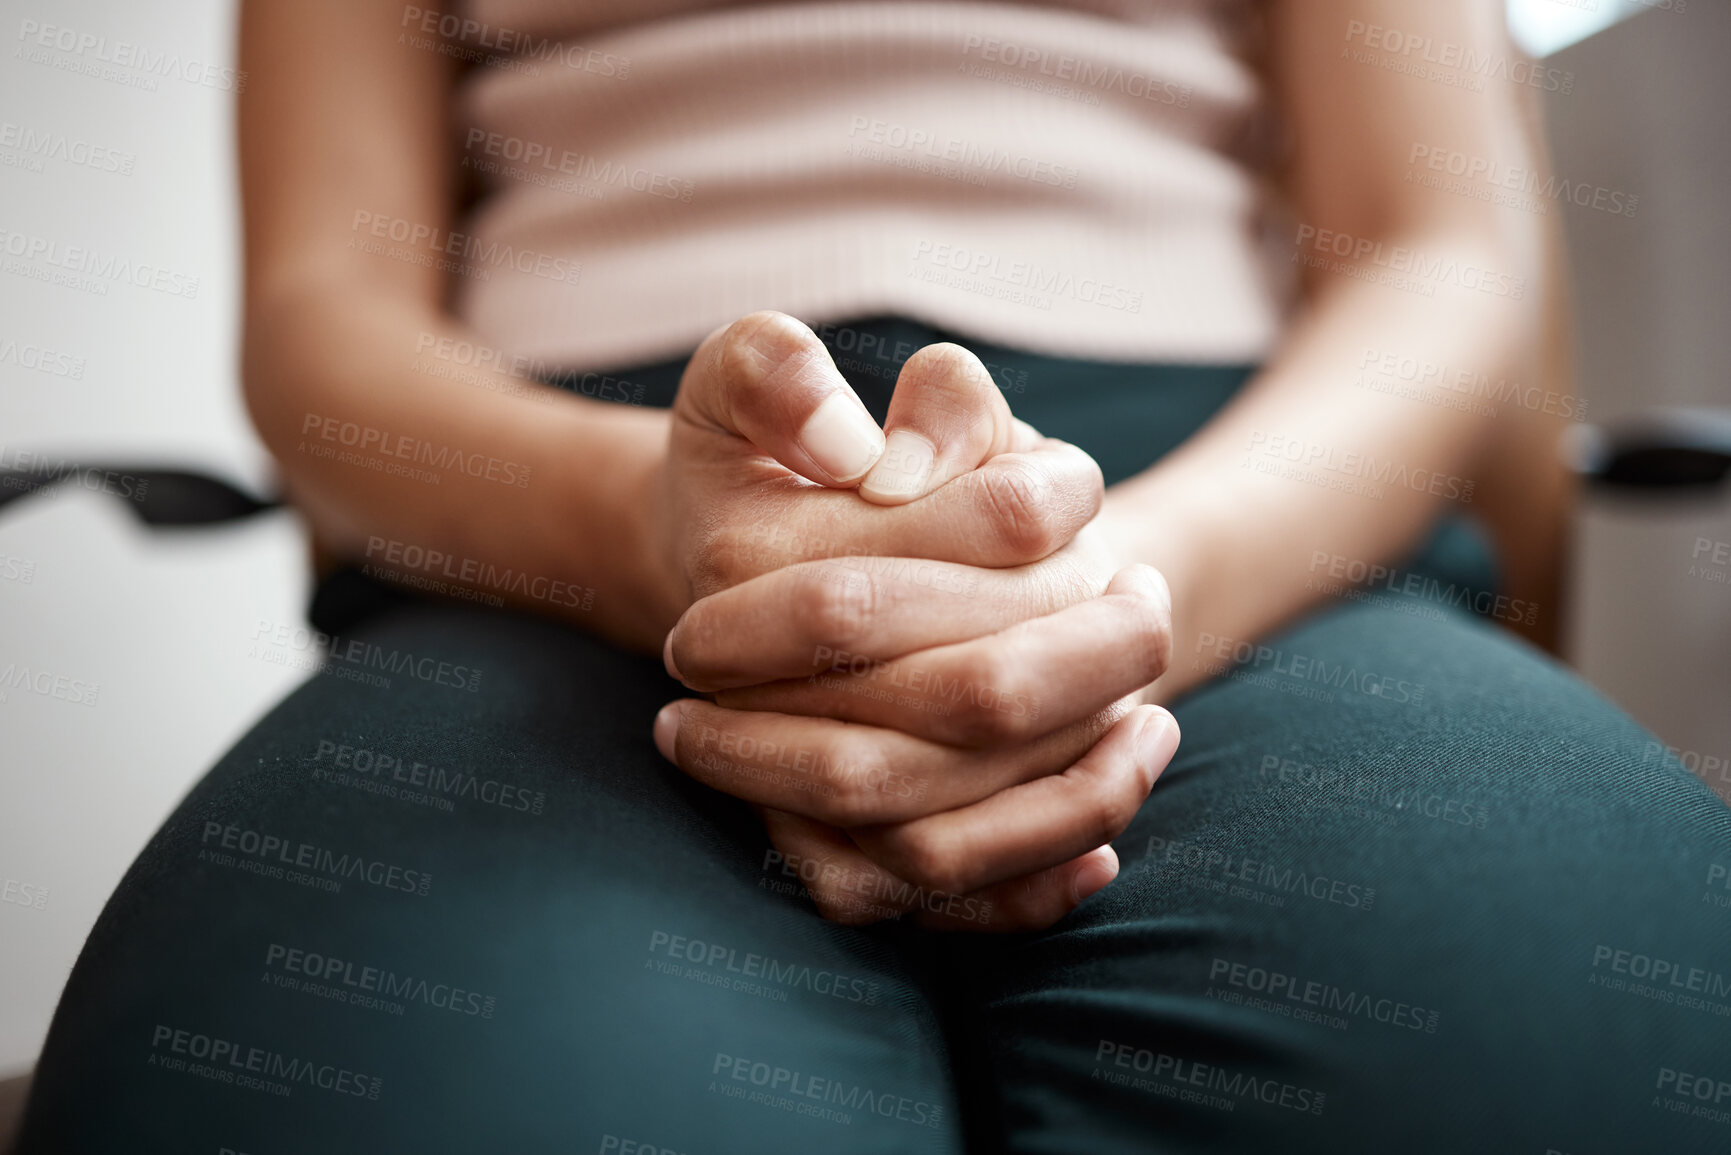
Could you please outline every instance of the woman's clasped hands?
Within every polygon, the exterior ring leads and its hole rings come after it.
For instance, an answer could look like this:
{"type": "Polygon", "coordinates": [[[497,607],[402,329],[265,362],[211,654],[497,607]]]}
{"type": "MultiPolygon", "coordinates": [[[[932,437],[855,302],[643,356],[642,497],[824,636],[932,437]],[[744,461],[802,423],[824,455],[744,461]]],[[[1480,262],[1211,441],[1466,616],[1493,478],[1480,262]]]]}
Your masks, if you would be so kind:
{"type": "Polygon", "coordinates": [[[826,918],[859,924],[913,912],[924,925],[945,929],[1026,930],[1047,927],[1118,874],[1111,842],[1132,819],[1179,744],[1175,719],[1142,695],[1169,663],[1172,627],[1166,582],[1149,566],[1120,566],[1096,518],[1104,494],[1100,471],[1089,456],[1016,420],[982,363],[958,345],[929,345],[905,361],[881,431],[810,330],[787,315],[758,312],[708,336],[689,363],[673,408],[669,452],[655,483],[657,550],[671,579],[670,604],[684,608],[663,649],[668,672],[701,695],[670,702],[653,725],[657,748],[690,776],[759,807],[774,847],[764,868],[805,885],[826,918]]]}

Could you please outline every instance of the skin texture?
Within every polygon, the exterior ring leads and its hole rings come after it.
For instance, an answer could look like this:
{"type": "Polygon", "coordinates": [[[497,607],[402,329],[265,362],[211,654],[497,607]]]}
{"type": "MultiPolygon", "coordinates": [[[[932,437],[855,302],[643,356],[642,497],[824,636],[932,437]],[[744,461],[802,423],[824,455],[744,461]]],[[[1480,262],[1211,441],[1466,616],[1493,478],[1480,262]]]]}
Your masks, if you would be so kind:
{"type": "Polygon", "coordinates": [[[1524,286],[1518,299],[1440,285],[1430,297],[1306,267],[1303,308],[1268,367],[1198,435],[1152,469],[1105,492],[1087,456],[1015,421],[978,361],[954,345],[923,350],[903,368],[881,447],[870,433],[863,480],[826,467],[854,400],[813,335],[779,313],[753,314],[711,334],[693,359],[671,414],[589,401],[481,368],[468,385],[416,369],[418,353],[447,338],[486,344],[450,314],[437,270],[363,251],[357,213],[450,229],[455,201],[446,109],[453,78],[446,58],[396,45],[401,9],[375,0],[248,0],[242,14],[241,168],[247,249],[243,371],[248,408],[325,555],[360,557],[392,540],[593,590],[584,610],[521,599],[638,652],[662,652],[672,674],[714,700],[682,699],[656,720],[656,744],[690,774],[759,805],[777,848],[825,864],[812,893],[827,916],[857,923],[900,913],[858,900],[860,878],[877,871],[994,903],[989,929],[1046,926],[1116,874],[1109,841],[1144,799],[1179,738],[1163,703],[1204,678],[1203,637],[1253,641],[1322,600],[1312,570],[1317,554],[1388,564],[1412,548],[1448,500],[1422,487],[1387,486],[1378,499],[1243,468],[1249,451],[1275,437],[1468,482],[1489,470],[1496,420],[1354,387],[1367,348],[1527,381],[1549,285],[1544,233],[1531,216],[1404,181],[1415,142],[1519,167],[1537,165],[1512,84],[1490,81],[1482,92],[1436,84],[1341,57],[1355,20],[1491,54],[1510,54],[1494,0],[1438,5],[1392,0],[1285,0],[1271,5],[1269,72],[1295,143],[1288,181],[1297,220],[1310,229],[1491,269],[1524,286]],[[342,424],[482,453],[527,474],[521,487],[446,469],[435,486],[315,453],[342,424]],[[742,771],[740,735],[830,766],[831,793],[796,792],[742,771]],[[976,687],[956,712],[882,702],[857,691],[872,679],[976,687]],[[810,419],[827,402],[830,434],[819,443],[810,419]]]}

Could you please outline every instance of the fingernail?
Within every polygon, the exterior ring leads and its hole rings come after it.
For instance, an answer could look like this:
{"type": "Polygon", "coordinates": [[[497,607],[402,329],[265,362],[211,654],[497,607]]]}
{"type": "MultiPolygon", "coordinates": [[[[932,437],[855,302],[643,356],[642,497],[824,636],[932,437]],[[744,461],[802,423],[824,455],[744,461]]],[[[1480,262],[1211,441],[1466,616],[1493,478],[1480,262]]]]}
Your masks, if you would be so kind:
{"type": "Polygon", "coordinates": [[[838,482],[852,482],[865,474],[879,458],[885,447],[884,435],[871,418],[855,400],[840,392],[834,392],[825,398],[803,426],[798,441],[816,463],[838,482]]]}
{"type": "Polygon", "coordinates": [[[670,631],[665,640],[663,650],[664,667],[669,675],[683,684],[684,680],[677,667],[673,653],[672,631],[670,631]]]}
{"type": "Polygon", "coordinates": [[[922,494],[933,469],[935,450],[926,438],[912,431],[898,429],[888,435],[883,453],[860,486],[861,492],[875,497],[888,499],[917,497],[922,494]]]}
{"type": "Polygon", "coordinates": [[[664,758],[671,762],[675,760],[675,739],[682,719],[683,707],[680,702],[672,702],[663,707],[657,714],[653,728],[653,734],[655,745],[664,758]]]}
{"type": "Polygon", "coordinates": [[[1114,880],[1119,872],[1119,863],[1115,853],[1104,855],[1092,855],[1076,870],[1072,878],[1071,890],[1073,902],[1077,904],[1099,891],[1114,880]]]}
{"type": "Polygon", "coordinates": [[[1162,769],[1176,751],[1180,737],[1180,731],[1175,719],[1165,710],[1155,709],[1144,723],[1136,738],[1136,757],[1142,765],[1162,769]]]}

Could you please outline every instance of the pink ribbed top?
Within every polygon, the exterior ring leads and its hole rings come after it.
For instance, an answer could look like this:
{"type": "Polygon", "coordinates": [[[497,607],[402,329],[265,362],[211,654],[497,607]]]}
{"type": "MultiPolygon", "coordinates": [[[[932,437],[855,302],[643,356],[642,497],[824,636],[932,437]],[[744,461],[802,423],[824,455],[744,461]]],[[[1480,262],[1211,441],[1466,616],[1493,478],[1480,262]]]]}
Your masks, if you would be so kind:
{"type": "Polygon", "coordinates": [[[1247,142],[1259,138],[1260,84],[1239,55],[1248,36],[1243,4],[1224,0],[1073,0],[1069,3],[795,2],[752,6],[691,0],[471,0],[454,47],[492,59],[466,76],[457,99],[462,160],[486,191],[464,230],[470,268],[456,279],[459,312],[501,347],[564,367],[607,368],[678,355],[715,327],[758,308],[776,308],[813,322],[895,313],[1030,351],[1107,360],[1248,361],[1267,353],[1279,329],[1284,292],[1260,242],[1261,182],[1247,142]]]}

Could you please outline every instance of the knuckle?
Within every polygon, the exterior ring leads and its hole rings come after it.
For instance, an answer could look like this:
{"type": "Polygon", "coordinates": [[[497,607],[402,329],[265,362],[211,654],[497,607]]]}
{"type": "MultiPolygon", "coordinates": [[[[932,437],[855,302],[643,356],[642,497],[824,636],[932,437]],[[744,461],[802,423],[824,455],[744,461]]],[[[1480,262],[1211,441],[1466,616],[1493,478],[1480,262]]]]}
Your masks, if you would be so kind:
{"type": "Polygon", "coordinates": [[[846,741],[838,741],[826,752],[829,759],[824,796],[825,820],[832,825],[848,828],[871,824],[881,820],[881,800],[870,787],[867,756],[857,745],[846,741]]]}
{"type": "Polygon", "coordinates": [[[1059,476],[1067,477],[1067,483],[1061,487],[1067,495],[1082,503],[1086,508],[1088,520],[1098,512],[1103,502],[1105,487],[1103,474],[1097,461],[1089,454],[1077,446],[1065,443],[1060,451],[1061,457],[1075,473],[1067,475],[1063,469],[1059,469],[1059,476]]]}
{"type": "Polygon", "coordinates": [[[1151,567],[1137,566],[1136,582],[1128,592],[1127,605],[1130,616],[1129,636],[1144,664],[1143,672],[1150,682],[1163,674],[1169,665],[1173,643],[1170,598],[1163,578],[1151,567]]]}
{"type": "Polygon", "coordinates": [[[1069,901],[1067,893],[1058,891],[1053,884],[1050,872],[1042,871],[999,887],[994,913],[1000,930],[1042,930],[1053,923],[1075,905],[1069,901]]]}
{"type": "Polygon", "coordinates": [[[1103,776],[1101,795],[1101,807],[1108,823],[1106,841],[1118,837],[1131,823],[1149,796],[1159,775],[1159,768],[1145,765],[1140,758],[1132,758],[1114,772],[1103,776]]]}
{"type": "Polygon", "coordinates": [[[1029,561],[1039,560],[1052,552],[1059,543],[1051,509],[1052,479],[1032,462],[1006,462],[983,474],[982,497],[987,513],[999,538],[1014,556],[1029,561]]]}
{"type": "Polygon", "coordinates": [[[1029,695],[1017,690],[1021,680],[1021,667],[1014,654],[996,644],[983,652],[970,657],[959,671],[953,693],[953,708],[949,715],[951,727],[965,744],[989,746],[1017,743],[1031,737],[1038,703],[1029,695]]]}
{"type": "Polygon", "coordinates": [[[1117,837],[1128,827],[1147,792],[1138,795],[1136,788],[1138,775],[1131,775],[1114,780],[1103,780],[1090,792],[1088,814],[1090,838],[1094,845],[1104,845],[1117,837]]]}
{"type": "Polygon", "coordinates": [[[923,829],[917,826],[898,836],[898,859],[908,880],[928,890],[946,894],[963,894],[968,889],[964,863],[960,862],[944,843],[923,833],[923,829]]]}
{"type": "Polygon", "coordinates": [[[807,639],[852,650],[869,637],[878,609],[878,591],[869,574],[825,563],[802,570],[790,591],[789,610],[797,627],[807,639]]]}
{"type": "Polygon", "coordinates": [[[798,373],[799,368],[822,350],[809,329],[793,318],[780,312],[766,310],[752,313],[732,323],[719,337],[711,369],[729,398],[730,407],[754,408],[798,373]]]}
{"type": "Polygon", "coordinates": [[[847,892],[836,888],[825,882],[815,882],[807,885],[807,890],[823,919],[843,925],[862,925],[876,920],[876,916],[861,904],[851,901],[847,892]]]}
{"type": "Polygon", "coordinates": [[[1038,561],[1062,546],[1051,474],[1032,461],[1005,461],[981,474],[981,498],[992,527],[1009,554],[1020,561],[1038,561]]]}
{"type": "Polygon", "coordinates": [[[751,313],[729,324],[722,333],[715,348],[714,365],[718,375],[731,382],[746,383],[762,375],[766,349],[772,349],[784,339],[785,319],[781,314],[766,310],[751,313]]]}
{"type": "Polygon", "coordinates": [[[965,398],[974,393],[981,382],[990,383],[990,378],[979,359],[965,347],[951,342],[937,342],[915,351],[904,364],[901,371],[903,378],[915,381],[924,389],[939,393],[955,394],[965,398]]]}
{"type": "Polygon", "coordinates": [[[706,534],[693,551],[688,566],[688,573],[695,593],[701,597],[735,586],[772,568],[750,541],[736,533],[720,531],[706,534]]]}
{"type": "Polygon", "coordinates": [[[1118,700],[1092,715],[1076,723],[1080,737],[1087,749],[1091,749],[1137,706],[1136,695],[1132,694],[1118,700]]]}

